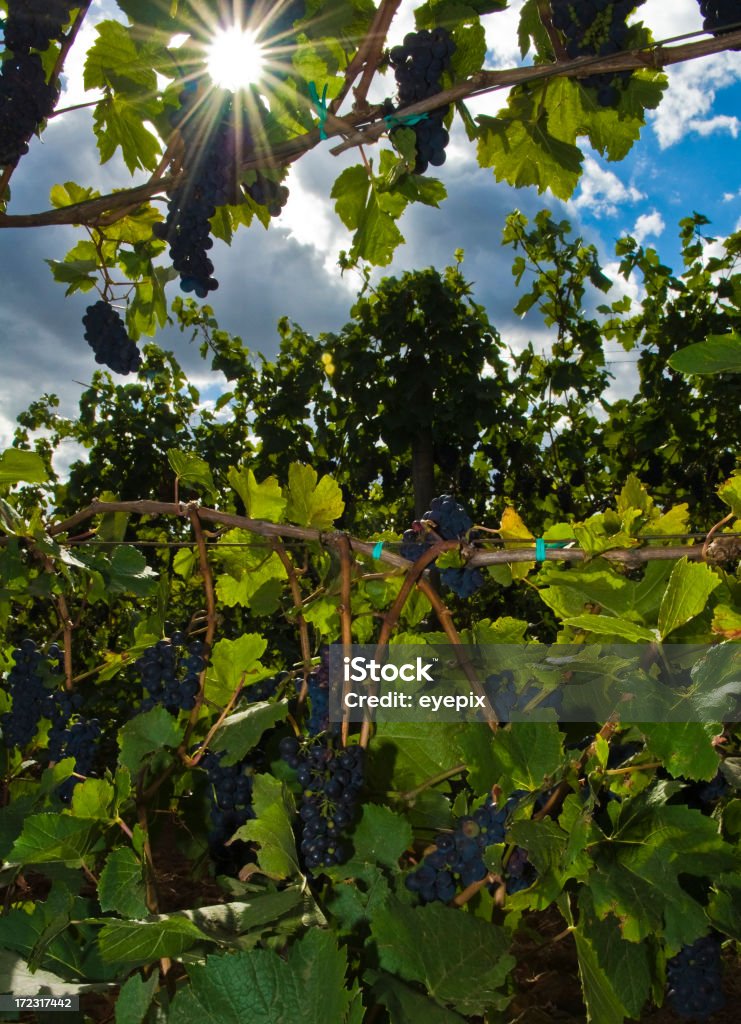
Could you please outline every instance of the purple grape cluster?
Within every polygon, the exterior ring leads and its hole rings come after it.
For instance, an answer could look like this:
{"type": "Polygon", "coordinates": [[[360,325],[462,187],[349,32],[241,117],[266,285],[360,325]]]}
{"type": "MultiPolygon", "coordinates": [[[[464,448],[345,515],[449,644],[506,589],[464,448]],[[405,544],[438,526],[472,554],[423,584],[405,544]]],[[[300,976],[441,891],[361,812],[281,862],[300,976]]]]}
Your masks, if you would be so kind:
{"type": "Polygon", "coordinates": [[[2,716],[1,722],[6,746],[24,747],[34,738],[41,719],[50,708],[49,700],[51,696],[45,685],[46,680],[62,673],[62,654],[57,644],[50,645],[46,655],[39,651],[34,640],[26,638],[12,653],[14,664],[7,676],[6,684],[12,701],[11,710],[2,716]]]}
{"type": "Polygon", "coordinates": [[[211,829],[208,838],[210,854],[218,869],[223,873],[235,874],[245,862],[248,844],[240,840],[225,846],[238,829],[256,815],[252,805],[253,782],[247,758],[231,766],[221,764],[224,752],[207,751],[201,762],[202,767],[206,770],[209,784],[211,829]]]}
{"type": "Polygon", "coordinates": [[[738,27],[741,22],[741,11],[737,0],[698,0],[701,13],[704,19],[703,26],[707,31],[719,34],[733,30],[733,26],[738,27]]]}
{"type": "Polygon", "coordinates": [[[70,0],[9,0],[7,17],[4,32],[5,47],[15,54],[27,52],[32,49],[46,50],[52,40],[62,39],[63,29],[69,19],[72,8],[80,5],[70,0]]]}
{"type": "Polygon", "coordinates": [[[245,191],[259,204],[267,208],[271,216],[278,216],[288,199],[289,190],[258,170],[253,184],[241,186],[238,179],[238,152],[248,145],[252,133],[247,106],[234,105],[232,93],[223,90],[215,112],[213,94],[204,106],[198,81],[187,82],[180,95],[180,108],[172,119],[181,134],[185,149],[185,172],[179,184],[170,192],[167,218],[153,227],[154,236],[168,243],[170,259],[180,275],[180,289],[203,299],[220,285],[214,275],[214,265],[207,253],[213,248],[210,222],[220,206],[242,203],[245,191]]]}
{"type": "MultiPolygon", "coordinates": [[[[442,90],[442,74],[449,69],[452,56],[455,51],[455,44],[445,28],[439,27],[435,29],[409,33],[404,37],[403,44],[392,48],[389,54],[389,61],[394,70],[398,91],[398,105],[402,108],[437,94],[442,90]]],[[[429,165],[440,166],[445,162],[449,135],[443,123],[450,107],[446,106],[429,113],[428,117],[411,127],[415,134],[417,155],[414,172],[420,174],[425,172],[429,165]]],[[[399,127],[391,130],[392,137],[399,127]]]]}
{"type": "Polygon", "coordinates": [[[107,301],[100,300],[88,307],[82,321],[85,327],[85,338],[94,352],[96,362],[106,366],[114,372],[125,375],[138,370],[141,365],[141,354],[137,346],[128,335],[123,321],[119,313],[107,301]]]}
{"type": "Polygon", "coordinates": [[[713,933],[697,939],[694,943],[684,946],[680,952],[667,962],[668,996],[671,1007],[679,1016],[696,1019],[704,1019],[724,1008],[725,1004],[722,981],[721,942],[717,934],[713,933]]]}
{"type": "Polygon", "coordinates": [[[203,642],[196,640],[187,645],[184,633],[175,630],[170,639],[161,640],[146,650],[134,664],[140,675],[143,685],[149,696],[142,701],[141,710],[146,711],[158,705],[164,706],[168,711],[191,710],[195,705],[199,687],[199,677],[205,666],[203,642]]]}
{"type": "MultiPolygon", "coordinates": [[[[75,759],[74,770],[78,775],[89,777],[94,773],[98,756],[98,746],[103,732],[97,719],[79,720],[72,724],[60,718],[50,733],[48,743],[48,752],[50,760],[54,762],[71,757],[75,759]]],[[[70,802],[74,788],[81,780],[71,775],[57,789],[57,794],[64,803],[70,802]]]]}
{"type": "Polygon", "coordinates": [[[58,99],[58,90],[47,82],[41,58],[38,54],[20,51],[3,61],[0,79],[0,165],[14,167],[28,151],[30,139],[52,112],[58,99]]]}
{"type": "MultiPolygon", "coordinates": [[[[463,889],[486,878],[488,871],[483,856],[486,847],[505,842],[507,820],[526,791],[515,791],[501,807],[490,797],[470,815],[459,817],[453,831],[440,831],[434,839],[436,850],[424,857],[420,865],[406,877],[405,884],[409,890],[418,894],[424,903],[436,901],[448,903],[453,899],[459,888],[463,889]]],[[[535,879],[535,870],[530,864],[527,873],[523,859],[518,856],[511,871],[513,891],[528,887],[535,879]]]]}
{"type": "MultiPolygon", "coordinates": [[[[425,531],[425,521],[434,524],[435,532],[444,540],[466,539],[473,526],[473,522],[467,512],[452,495],[446,494],[432,499],[430,510],[425,513],[421,521],[415,521],[410,529],[403,533],[400,550],[401,556],[415,562],[435,541],[425,531]]],[[[441,581],[461,598],[469,598],[482,587],[485,581],[483,574],[478,568],[451,567],[441,570],[441,581]]]]}
{"type": "MultiPolygon", "coordinates": [[[[629,40],[630,30],[627,24],[627,19],[634,9],[643,4],[646,0],[620,0],[616,3],[609,0],[551,0],[554,26],[565,36],[567,55],[572,59],[582,56],[608,56],[624,49],[629,40]]],[[[598,103],[606,108],[618,104],[621,89],[631,80],[632,72],[622,71],[614,73],[599,73],[582,79],[583,84],[596,90],[598,103]]]]}
{"type": "Polygon", "coordinates": [[[300,848],[306,871],[312,875],[320,868],[343,863],[348,859],[350,851],[342,834],[354,823],[365,780],[363,748],[356,746],[336,749],[329,738],[302,744],[294,737],[285,737],[280,744],[280,755],[296,773],[296,779],[302,787],[299,811],[301,826],[300,848]]]}

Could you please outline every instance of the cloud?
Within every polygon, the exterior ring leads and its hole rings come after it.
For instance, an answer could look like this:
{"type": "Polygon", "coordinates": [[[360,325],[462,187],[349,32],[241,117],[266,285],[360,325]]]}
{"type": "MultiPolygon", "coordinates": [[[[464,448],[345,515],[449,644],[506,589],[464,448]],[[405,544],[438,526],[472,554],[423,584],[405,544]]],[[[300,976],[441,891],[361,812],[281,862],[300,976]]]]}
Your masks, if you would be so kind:
{"type": "Polygon", "coordinates": [[[662,150],[676,144],[692,132],[704,135],[726,131],[737,137],[740,123],[737,118],[722,115],[708,116],[712,110],[718,90],[730,86],[741,79],[741,52],[724,52],[695,60],[683,65],[668,69],[669,87],[659,108],[650,117],[652,126],[662,150]]]}
{"type": "Polygon", "coordinates": [[[687,123],[690,130],[695,132],[702,136],[706,136],[725,132],[729,133],[734,139],[738,137],[741,122],[736,116],[722,115],[716,115],[716,116],[706,120],[693,119],[687,123]]]}
{"type": "Polygon", "coordinates": [[[631,233],[640,246],[644,241],[648,236],[659,237],[663,232],[666,226],[664,219],[658,211],[654,210],[648,214],[643,214],[638,217],[631,233]]]}
{"type": "Polygon", "coordinates": [[[645,195],[632,185],[625,185],[615,173],[604,168],[592,156],[587,156],[584,163],[584,171],[580,184],[580,190],[575,199],[570,200],[567,206],[571,211],[587,211],[596,217],[616,215],[620,206],[637,202],[645,198],[645,195]]]}

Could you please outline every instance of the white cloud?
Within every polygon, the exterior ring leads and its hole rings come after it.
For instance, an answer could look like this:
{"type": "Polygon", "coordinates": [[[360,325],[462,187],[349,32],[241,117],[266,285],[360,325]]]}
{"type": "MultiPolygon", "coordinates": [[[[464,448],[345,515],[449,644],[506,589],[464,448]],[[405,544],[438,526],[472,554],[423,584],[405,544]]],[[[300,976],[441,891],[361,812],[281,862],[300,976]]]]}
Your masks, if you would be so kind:
{"type": "Polygon", "coordinates": [[[663,232],[666,226],[664,219],[658,211],[654,210],[650,213],[641,215],[636,219],[632,234],[640,246],[648,236],[659,237],[663,232]]]}
{"type": "Polygon", "coordinates": [[[741,53],[724,52],[689,62],[683,65],[668,69],[669,87],[659,108],[651,117],[652,127],[663,150],[681,141],[690,131],[705,135],[718,131],[729,131],[735,138],[738,133],[739,123],[738,118],[719,115],[709,118],[718,90],[726,87],[741,79],[741,53]]]}
{"type": "Polygon", "coordinates": [[[688,123],[688,127],[702,136],[707,136],[713,134],[727,132],[734,138],[737,138],[741,127],[741,122],[736,116],[722,115],[716,115],[715,117],[702,121],[703,120],[694,119],[688,123]]]}
{"type": "Polygon", "coordinates": [[[619,206],[640,201],[646,196],[632,185],[625,185],[615,173],[604,168],[591,156],[587,156],[584,165],[584,172],[581,180],[579,193],[575,199],[569,201],[567,205],[572,211],[588,210],[595,216],[614,216],[618,211],[619,206]]]}
{"type": "Polygon", "coordinates": [[[697,0],[649,0],[637,11],[637,19],[645,23],[651,30],[656,40],[664,40],[688,33],[695,32],[702,29],[702,18],[697,0]]]}

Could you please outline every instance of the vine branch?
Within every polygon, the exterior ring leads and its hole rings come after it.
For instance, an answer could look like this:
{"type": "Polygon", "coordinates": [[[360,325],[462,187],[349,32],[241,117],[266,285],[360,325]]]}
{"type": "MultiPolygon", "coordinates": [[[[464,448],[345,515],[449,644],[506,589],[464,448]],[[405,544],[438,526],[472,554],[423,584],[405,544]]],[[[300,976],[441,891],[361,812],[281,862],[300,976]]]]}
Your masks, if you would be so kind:
{"type": "MultiPolygon", "coordinates": [[[[659,69],[741,46],[741,30],[674,46],[656,45],[603,57],[585,57],[549,64],[490,71],[482,70],[460,83],[399,111],[399,117],[431,111],[466,98],[537,80],[558,77],[576,78],[588,75],[626,70],[632,71],[648,67],[659,69]]],[[[94,224],[104,215],[119,212],[135,203],[146,201],[159,192],[166,192],[176,179],[172,174],[134,188],[126,189],[59,209],[20,215],[0,214],[0,228],[19,228],[58,225],[94,224]]],[[[319,128],[269,148],[263,141],[246,152],[241,164],[242,170],[285,167],[319,144],[321,140],[319,128]]],[[[355,111],[338,121],[328,121],[325,127],[328,137],[345,136],[349,127],[359,129],[330,151],[334,156],[354,147],[376,141],[388,130],[377,106],[367,111],[355,111]]],[[[0,195],[3,190],[0,178],[0,195]]],[[[338,109],[336,100],[332,107],[338,109]]]]}

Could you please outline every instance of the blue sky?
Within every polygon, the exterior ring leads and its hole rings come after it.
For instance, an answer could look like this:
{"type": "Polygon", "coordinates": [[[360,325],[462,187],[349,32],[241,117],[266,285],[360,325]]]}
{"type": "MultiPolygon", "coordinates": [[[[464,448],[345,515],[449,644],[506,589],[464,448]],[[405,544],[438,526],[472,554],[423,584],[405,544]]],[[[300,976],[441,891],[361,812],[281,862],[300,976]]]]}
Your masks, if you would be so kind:
{"type": "MultiPolygon", "coordinates": [[[[399,224],[407,241],[385,273],[450,262],[456,247],[466,250],[465,272],[475,284],[474,293],[510,345],[520,346],[529,338],[546,347],[549,337],[535,318],[520,322],[511,312],[515,299],[510,273],[511,253],[498,245],[504,219],[515,206],[530,216],[545,205],[571,218],[578,230],[597,244],[607,265],[614,262],[614,240],[627,231],[658,247],[664,261],[678,266],[677,221],[695,209],[711,219],[710,232],[722,237],[741,226],[741,119],[741,52],[717,55],[669,69],[670,88],[666,99],[626,161],[611,165],[589,155],[580,187],[568,204],[496,183],[489,171],[478,168],[459,134],[454,134],[447,163],[440,172],[450,195],[440,210],[413,208],[399,224]]],[[[358,160],[356,154],[334,159],[324,146],[295,164],[288,182],[292,200],[268,233],[258,226],[239,234],[230,250],[218,242],[212,254],[221,288],[209,298],[222,327],[241,335],[253,350],[271,354],[277,345],[276,321],[286,314],[313,332],[337,329],[347,318],[359,279],[338,273],[335,255],[350,242],[327,197],[332,182],[343,167],[358,160]]],[[[0,378],[0,445],[8,444],[16,413],[44,391],[60,394],[62,415],[74,415],[81,388],[95,368],[79,322],[89,299],[81,295],[65,300],[62,288],[54,283],[43,258],[61,258],[79,236],[73,228],[0,231],[0,259],[3,269],[0,311],[4,328],[2,374],[0,378]]],[[[47,208],[50,185],[68,178],[106,190],[127,183],[118,161],[99,166],[87,110],[56,119],[14,173],[11,213],[47,208]]],[[[702,27],[696,0],[647,0],[639,15],[661,39],[702,27]]],[[[512,66],[518,59],[515,31],[522,0],[513,0],[509,12],[487,17],[490,67],[512,66]]],[[[83,54],[94,38],[93,22],[116,13],[113,0],[94,0],[91,23],[81,35],[69,65],[64,105],[84,99],[81,81],[83,54]]],[[[180,334],[168,329],[155,339],[175,353],[211,399],[221,387],[180,334]]],[[[399,38],[411,27],[414,2],[403,0],[394,33],[399,38]]],[[[474,113],[495,112],[502,103],[502,94],[476,99],[474,113]]],[[[629,385],[629,367],[615,363],[616,393],[629,385]]],[[[638,282],[618,286],[638,297],[638,282]]]]}

